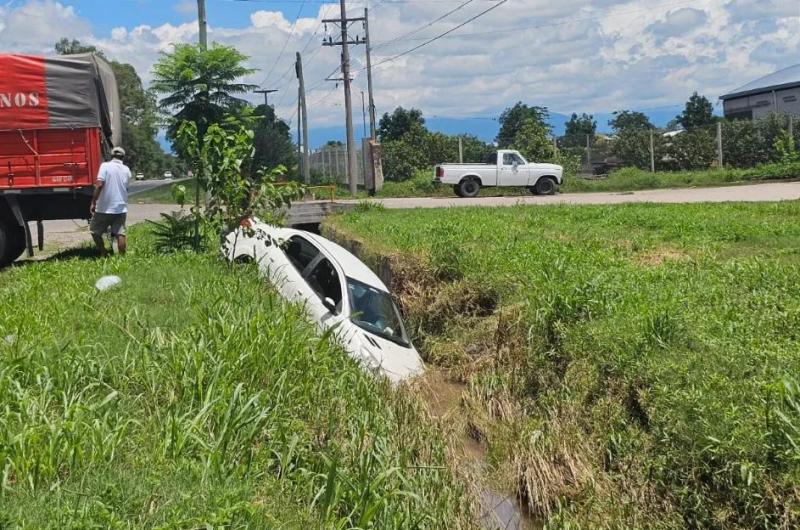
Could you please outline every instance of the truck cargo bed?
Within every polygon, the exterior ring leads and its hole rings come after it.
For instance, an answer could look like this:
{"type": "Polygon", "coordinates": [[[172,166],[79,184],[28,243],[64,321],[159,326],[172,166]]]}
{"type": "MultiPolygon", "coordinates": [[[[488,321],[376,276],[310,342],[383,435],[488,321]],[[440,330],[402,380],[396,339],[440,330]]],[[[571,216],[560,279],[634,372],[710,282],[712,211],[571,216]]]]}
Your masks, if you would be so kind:
{"type": "Polygon", "coordinates": [[[35,188],[74,188],[91,186],[99,168],[101,162],[99,129],[46,129],[42,130],[0,130],[0,190],[21,190],[35,188]]]}

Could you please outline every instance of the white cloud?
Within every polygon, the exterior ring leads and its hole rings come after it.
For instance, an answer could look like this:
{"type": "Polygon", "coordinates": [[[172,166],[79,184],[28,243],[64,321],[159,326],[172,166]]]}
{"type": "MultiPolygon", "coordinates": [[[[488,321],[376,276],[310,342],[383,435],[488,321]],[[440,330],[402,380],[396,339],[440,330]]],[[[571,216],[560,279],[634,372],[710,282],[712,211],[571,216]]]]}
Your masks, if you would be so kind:
{"type": "MultiPolygon", "coordinates": [[[[514,0],[449,35],[402,58],[376,66],[374,78],[378,112],[390,111],[395,105],[420,107],[427,116],[491,116],[518,100],[546,106],[557,112],[600,112],[623,108],[650,108],[682,103],[695,90],[714,98],[757,77],[797,62],[800,52],[800,3],[795,0],[700,0],[688,1],[644,0],[514,0]]],[[[250,57],[249,65],[260,70],[248,81],[282,91],[269,97],[286,118],[295,112],[296,83],[292,66],[296,51],[303,50],[311,127],[342,124],[341,88],[322,80],[337,68],[340,48],[319,46],[326,33],[320,19],[338,15],[338,3],[321,4],[316,16],[299,19],[293,28],[293,14],[256,9],[245,28],[218,27],[210,20],[209,40],[235,46],[250,57]]],[[[147,83],[153,62],[174,43],[196,41],[198,31],[195,19],[182,24],[158,24],[116,28],[107,35],[92,34],[91,25],[63,1],[29,0],[0,7],[0,40],[5,50],[46,51],[62,35],[97,44],[113,58],[133,64],[147,83]],[[53,35],[52,27],[61,28],[59,35],[53,35]]],[[[371,28],[374,45],[373,64],[378,64],[468,19],[493,4],[476,0],[441,21],[394,42],[458,5],[438,2],[382,3],[371,11],[371,28]]],[[[352,46],[355,103],[360,104],[360,91],[366,87],[363,46],[352,46]]],[[[359,16],[364,3],[349,3],[350,16],[359,16]]],[[[327,36],[338,37],[338,29],[329,23],[327,36]]],[[[352,25],[353,34],[364,35],[359,23],[352,25]]]]}

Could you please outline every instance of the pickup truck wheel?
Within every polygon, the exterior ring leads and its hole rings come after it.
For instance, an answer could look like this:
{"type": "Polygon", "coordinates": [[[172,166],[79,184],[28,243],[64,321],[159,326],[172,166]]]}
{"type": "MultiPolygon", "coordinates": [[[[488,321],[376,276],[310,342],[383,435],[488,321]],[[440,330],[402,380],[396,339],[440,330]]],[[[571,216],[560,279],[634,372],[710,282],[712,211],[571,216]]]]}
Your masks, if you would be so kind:
{"type": "Polygon", "coordinates": [[[534,188],[534,192],[538,195],[551,195],[555,194],[557,188],[557,184],[555,180],[551,177],[541,177],[536,183],[534,188]]]}
{"type": "Polygon", "coordinates": [[[469,178],[461,181],[459,185],[459,197],[469,198],[476,197],[480,190],[481,184],[475,179],[469,178]]]}
{"type": "Polygon", "coordinates": [[[455,194],[459,197],[463,197],[461,190],[459,185],[454,185],[453,188],[455,194]]]}

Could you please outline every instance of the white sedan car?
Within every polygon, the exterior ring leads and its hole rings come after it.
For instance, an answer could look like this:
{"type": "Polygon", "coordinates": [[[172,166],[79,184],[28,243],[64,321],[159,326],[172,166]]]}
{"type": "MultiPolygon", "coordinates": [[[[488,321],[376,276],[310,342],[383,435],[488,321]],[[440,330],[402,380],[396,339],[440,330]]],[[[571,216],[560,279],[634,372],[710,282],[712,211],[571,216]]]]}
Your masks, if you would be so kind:
{"type": "Polygon", "coordinates": [[[305,305],[308,315],[321,331],[336,326],[335,334],[348,353],[370,370],[384,375],[395,383],[421,373],[425,369],[422,360],[408,337],[399,311],[382,281],[363,263],[344,248],[318,235],[294,229],[280,228],[253,220],[249,229],[241,228],[228,235],[221,250],[228,260],[253,260],[286,300],[305,305]]]}

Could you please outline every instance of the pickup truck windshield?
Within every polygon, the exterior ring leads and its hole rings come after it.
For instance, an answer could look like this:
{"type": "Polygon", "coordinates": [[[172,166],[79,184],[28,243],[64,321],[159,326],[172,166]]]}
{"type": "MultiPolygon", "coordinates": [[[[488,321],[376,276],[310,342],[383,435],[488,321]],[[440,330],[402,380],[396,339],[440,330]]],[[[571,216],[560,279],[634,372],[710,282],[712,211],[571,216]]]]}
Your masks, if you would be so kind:
{"type": "Polygon", "coordinates": [[[399,312],[388,293],[351,278],[347,278],[347,285],[351,308],[351,321],[358,326],[369,332],[405,347],[410,346],[399,312]]]}

